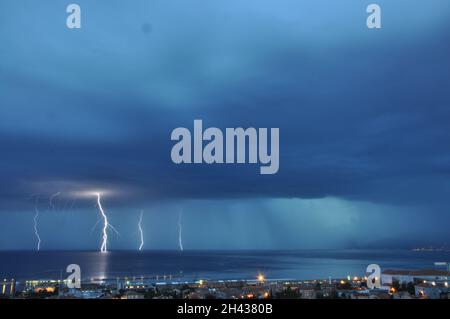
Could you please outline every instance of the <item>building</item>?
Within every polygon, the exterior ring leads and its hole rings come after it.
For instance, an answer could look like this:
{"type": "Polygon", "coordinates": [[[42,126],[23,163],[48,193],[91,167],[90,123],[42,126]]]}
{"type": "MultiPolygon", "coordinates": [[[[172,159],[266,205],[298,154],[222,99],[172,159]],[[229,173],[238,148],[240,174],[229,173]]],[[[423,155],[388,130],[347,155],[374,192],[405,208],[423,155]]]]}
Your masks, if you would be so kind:
{"type": "Polygon", "coordinates": [[[401,284],[414,283],[416,282],[427,281],[446,282],[450,276],[450,272],[445,270],[432,269],[416,270],[406,270],[390,269],[386,269],[381,276],[381,281],[383,285],[392,285],[395,281],[401,284]]]}
{"type": "Polygon", "coordinates": [[[400,291],[394,294],[393,295],[393,299],[414,299],[414,295],[413,297],[409,292],[404,291],[400,291]]]}
{"type": "Polygon", "coordinates": [[[447,285],[441,283],[431,282],[425,282],[427,283],[422,283],[415,285],[415,293],[416,297],[420,298],[429,299],[448,299],[448,298],[450,291],[450,290],[447,283],[447,285]]]}
{"type": "Polygon", "coordinates": [[[144,295],[138,292],[130,290],[128,290],[122,295],[121,299],[133,299],[131,300],[140,299],[144,299],[144,295]]]}

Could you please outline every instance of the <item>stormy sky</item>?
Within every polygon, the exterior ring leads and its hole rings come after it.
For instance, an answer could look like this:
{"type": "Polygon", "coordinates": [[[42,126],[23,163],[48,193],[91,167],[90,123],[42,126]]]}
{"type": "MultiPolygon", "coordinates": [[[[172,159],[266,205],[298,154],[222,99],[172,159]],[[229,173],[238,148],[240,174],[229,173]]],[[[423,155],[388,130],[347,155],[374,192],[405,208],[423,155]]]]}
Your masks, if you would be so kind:
{"type": "Polygon", "coordinates": [[[135,249],[139,246],[137,225],[140,210],[144,210],[145,249],[177,249],[177,216],[182,209],[184,249],[282,249],[384,247],[392,248],[450,244],[450,57],[450,2],[446,0],[376,0],[382,9],[382,30],[369,30],[366,26],[366,5],[375,1],[293,0],[223,1],[191,0],[74,1],[82,8],[82,29],[73,31],[66,27],[68,1],[1,0],[0,11],[0,249],[33,249],[37,246],[32,224],[36,206],[40,211],[39,226],[43,249],[98,249],[100,238],[95,197],[77,196],[81,191],[104,190],[103,204],[120,236],[111,233],[110,249],[135,249]],[[193,119],[202,119],[204,127],[276,127],[280,129],[280,169],[276,175],[259,175],[259,165],[175,165],[170,158],[172,130],[178,127],[193,129],[193,119]]]}

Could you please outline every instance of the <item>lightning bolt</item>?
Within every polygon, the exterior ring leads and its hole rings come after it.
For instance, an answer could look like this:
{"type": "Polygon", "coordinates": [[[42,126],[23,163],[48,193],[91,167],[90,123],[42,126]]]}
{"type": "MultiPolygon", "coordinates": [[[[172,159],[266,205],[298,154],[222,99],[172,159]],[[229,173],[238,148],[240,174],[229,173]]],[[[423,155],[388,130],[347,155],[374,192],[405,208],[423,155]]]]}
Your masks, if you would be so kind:
{"type": "Polygon", "coordinates": [[[36,236],[38,241],[37,244],[37,251],[40,251],[41,238],[40,238],[38,230],[37,223],[39,215],[39,211],[36,204],[35,208],[34,223],[34,228],[35,236],[36,236]]]}
{"type": "Polygon", "coordinates": [[[49,199],[49,205],[51,209],[54,209],[55,207],[53,203],[53,201],[54,197],[55,197],[61,194],[61,192],[57,192],[53,194],[52,194],[49,199]]]}
{"type": "Polygon", "coordinates": [[[100,250],[100,252],[105,253],[107,252],[107,248],[108,236],[107,232],[109,225],[110,227],[107,216],[101,204],[101,198],[100,193],[96,193],[97,197],[97,205],[101,215],[103,219],[102,238],[102,242],[100,250]]]}
{"type": "Polygon", "coordinates": [[[140,241],[139,251],[141,251],[144,244],[143,231],[142,227],[143,211],[141,211],[138,226],[140,234],[140,239],[141,243],[140,241]]]}
{"type": "Polygon", "coordinates": [[[182,217],[182,210],[179,214],[178,223],[178,239],[179,247],[180,251],[183,251],[182,236],[182,225],[181,221],[182,217]]]}

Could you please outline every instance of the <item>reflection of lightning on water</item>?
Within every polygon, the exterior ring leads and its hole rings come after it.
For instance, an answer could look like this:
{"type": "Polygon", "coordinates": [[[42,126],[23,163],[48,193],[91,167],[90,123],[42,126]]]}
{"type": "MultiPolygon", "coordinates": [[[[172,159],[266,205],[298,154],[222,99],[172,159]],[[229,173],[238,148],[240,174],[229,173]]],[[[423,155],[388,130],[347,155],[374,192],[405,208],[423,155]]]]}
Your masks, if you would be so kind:
{"type": "Polygon", "coordinates": [[[183,251],[182,236],[182,221],[181,223],[182,215],[182,210],[179,214],[178,223],[178,237],[179,247],[180,251],[183,251]]]}
{"type": "Polygon", "coordinates": [[[37,225],[39,215],[39,211],[36,204],[35,208],[34,223],[34,228],[35,236],[36,236],[38,241],[37,244],[37,251],[40,251],[41,238],[40,238],[37,225]]]}
{"type": "Polygon", "coordinates": [[[139,251],[141,251],[144,244],[143,231],[142,227],[143,211],[141,211],[138,226],[140,234],[140,242],[139,251]]]}

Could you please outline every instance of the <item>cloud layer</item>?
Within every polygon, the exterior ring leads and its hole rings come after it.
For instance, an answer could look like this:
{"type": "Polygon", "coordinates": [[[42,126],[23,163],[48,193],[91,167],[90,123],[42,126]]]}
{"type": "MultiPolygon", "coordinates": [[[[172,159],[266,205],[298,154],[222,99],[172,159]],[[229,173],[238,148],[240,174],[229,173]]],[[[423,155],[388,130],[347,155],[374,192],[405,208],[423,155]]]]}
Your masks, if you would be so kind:
{"type": "Polygon", "coordinates": [[[376,204],[419,208],[437,216],[443,216],[448,205],[450,162],[450,91],[447,86],[450,75],[450,9],[447,1],[420,2],[416,7],[409,1],[379,1],[383,9],[383,30],[376,31],[365,28],[365,2],[346,4],[328,0],[301,2],[292,0],[274,1],[200,1],[195,5],[180,1],[134,1],[133,7],[118,1],[78,1],[82,9],[82,29],[75,31],[65,28],[65,6],[61,3],[4,0],[0,12],[0,182],[0,208],[3,213],[23,210],[30,206],[29,196],[40,194],[43,198],[60,190],[67,195],[84,189],[105,188],[114,190],[123,195],[110,199],[111,207],[127,207],[131,201],[136,205],[158,200],[229,200],[288,198],[338,198],[348,201],[364,201],[376,204]],[[174,165],[170,159],[170,133],[177,126],[192,128],[194,119],[202,119],[205,127],[280,127],[280,171],[274,176],[261,176],[257,165],[174,165]]]}

